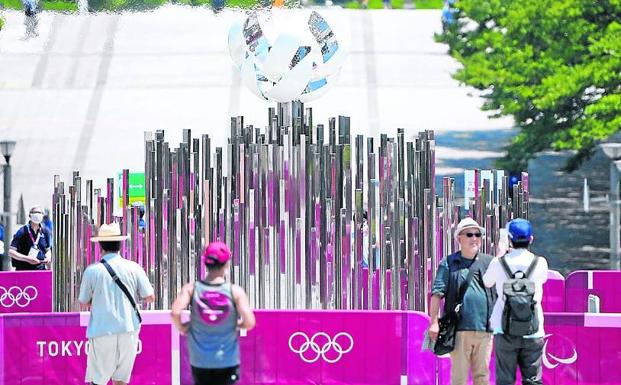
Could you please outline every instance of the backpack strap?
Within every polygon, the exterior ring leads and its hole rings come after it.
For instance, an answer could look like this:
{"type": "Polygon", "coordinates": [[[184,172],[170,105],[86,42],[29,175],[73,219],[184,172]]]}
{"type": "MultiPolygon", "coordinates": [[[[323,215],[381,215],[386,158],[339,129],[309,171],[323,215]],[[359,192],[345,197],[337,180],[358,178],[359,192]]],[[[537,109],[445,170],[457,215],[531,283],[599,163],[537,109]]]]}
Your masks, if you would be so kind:
{"type": "Polygon", "coordinates": [[[514,274],[511,270],[509,266],[506,261],[504,256],[500,257],[499,256],[500,263],[504,271],[507,275],[510,278],[514,278],[514,274]]]}
{"type": "Polygon", "coordinates": [[[529,278],[535,269],[538,263],[539,257],[535,255],[534,254],[534,258],[527,270],[525,276],[525,278],[529,278]]]}

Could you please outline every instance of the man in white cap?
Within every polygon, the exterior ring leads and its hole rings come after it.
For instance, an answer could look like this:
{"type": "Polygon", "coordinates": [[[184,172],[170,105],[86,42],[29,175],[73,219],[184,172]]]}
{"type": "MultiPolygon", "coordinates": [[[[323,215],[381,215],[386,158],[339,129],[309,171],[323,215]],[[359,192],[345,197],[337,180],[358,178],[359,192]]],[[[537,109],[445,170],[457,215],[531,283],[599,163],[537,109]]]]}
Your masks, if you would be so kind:
{"type": "Polygon", "coordinates": [[[87,332],[89,342],[86,376],[85,381],[92,384],[107,384],[111,378],[114,385],[123,385],[129,382],[137,350],[140,320],[137,304],[139,298],[148,303],[154,301],[154,290],[148,280],[146,273],[137,263],[125,259],[119,253],[122,241],[129,237],[122,235],[118,223],[101,225],[97,237],[90,238],[92,242],[99,242],[103,256],[101,261],[90,265],[84,272],[80,288],[79,302],[92,307],[87,332]]]}
{"type": "Polygon", "coordinates": [[[492,337],[489,319],[496,298],[494,292],[483,285],[482,277],[493,257],[479,252],[485,231],[473,218],[464,218],[457,226],[454,235],[459,244],[460,250],[442,259],[435,276],[430,305],[430,314],[431,320],[428,333],[432,340],[436,340],[439,332],[439,312],[441,299],[445,298],[444,313],[454,310],[460,302],[455,339],[455,348],[450,352],[451,364],[451,385],[465,385],[468,381],[469,372],[472,371],[473,385],[489,385],[489,367],[492,348],[492,337]]]}

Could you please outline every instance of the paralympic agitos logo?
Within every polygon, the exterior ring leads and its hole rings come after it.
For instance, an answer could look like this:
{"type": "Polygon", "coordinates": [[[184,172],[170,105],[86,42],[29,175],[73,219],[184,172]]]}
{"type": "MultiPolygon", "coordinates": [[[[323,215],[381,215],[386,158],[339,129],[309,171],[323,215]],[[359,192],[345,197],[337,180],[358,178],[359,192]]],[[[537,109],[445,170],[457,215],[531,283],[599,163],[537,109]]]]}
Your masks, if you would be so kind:
{"type": "Polygon", "coordinates": [[[554,369],[560,365],[569,365],[575,363],[578,357],[578,354],[572,341],[565,337],[560,337],[553,345],[555,348],[553,353],[549,352],[548,344],[553,334],[546,334],[544,337],[544,341],[542,359],[544,366],[548,369],[554,369]]]}

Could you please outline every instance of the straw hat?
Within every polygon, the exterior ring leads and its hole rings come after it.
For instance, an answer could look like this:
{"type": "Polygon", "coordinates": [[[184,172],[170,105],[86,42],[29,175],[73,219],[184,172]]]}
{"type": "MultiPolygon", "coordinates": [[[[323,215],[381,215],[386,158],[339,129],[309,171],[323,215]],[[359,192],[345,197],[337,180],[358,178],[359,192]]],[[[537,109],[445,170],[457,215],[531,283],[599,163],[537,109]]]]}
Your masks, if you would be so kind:
{"type": "Polygon", "coordinates": [[[92,237],[90,242],[113,241],[120,241],[125,240],[130,237],[126,235],[121,235],[120,227],[118,223],[112,223],[110,224],[102,224],[99,229],[97,237],[92,237]]]}

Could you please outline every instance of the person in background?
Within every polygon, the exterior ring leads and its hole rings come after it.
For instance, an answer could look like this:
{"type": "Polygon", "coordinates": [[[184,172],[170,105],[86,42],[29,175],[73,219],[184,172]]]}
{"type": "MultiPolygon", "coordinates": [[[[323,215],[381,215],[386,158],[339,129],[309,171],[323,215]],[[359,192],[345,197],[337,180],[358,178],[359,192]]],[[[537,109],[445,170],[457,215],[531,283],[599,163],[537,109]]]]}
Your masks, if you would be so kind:
{"type": "Polygon", "coordinates": [[[38,36],[37,28],[38,24],[37,13],[37,6],[38,8],[37,0],[22,0],[25,17],[24,20],[24,24],[26,28],[25,33],[25,38],[34,37],[38,36]]]}
{"type": "Polygon", "coordinates": [[[16,270],[20,271],[27,270],[45,270],[51,259],[51,235],[48,229],[41,225],[44,217],[43,209],[38,205],[34,205],[29,212],[29,219],[28,223],[20,228],[14,235],[10,245],[9,255],[16,270]]]}
{"type": "Polygon", "coordinates": [[[1,222],[0,225],[0,257],[4,257],[4,239],[5,229],[3,224],[1,222]]]}
{"type": "Polygon", "coordinates": [[[145,207],[143,202],[134,202],[132,206],[134,207],[138,207],[139,209],[140,218],[138,222],[138,227],[140,231],[144,231],[145,227],[145,222],[144,218],[145,212],[145,207]]]}
{"type": "Polygon", "coordinates": [[[456,11],[454,7],[454,1],[449,0],[444,3],[441,14],[441,20],[444,33],[449,27],[451,25],[455,22],[455,13],[456,11]]]}
{"type": "Polygon", "coordinates": [[[228,385],[239,381],[240,350],[239,345],[239,328],[249,330],[255,327],[255,317],[246,294],[242,288],[227,282],[226,278],[230,270],[231,253],[227,245],[221,242],[211,242],[205,250],[202,257],[207,269],[206,279],[184,285],[178,297],[173,303],[171,315],[173,323],[181,334],[187,335],[187,340],[194,385],[228,385]],[[190,322],[182,323],[180,313],[190,305],[190,322]]]}
{"type": "Polygon", "coordinates": [[[50,216],[50,212],[48,208],[47,207],[44,211],[44,215],[42,223],[43,227],[47,229],[49,231],[50,235],[50,246],[53,247],[53,234],[54,232],[53,223],[50,216]]]}

